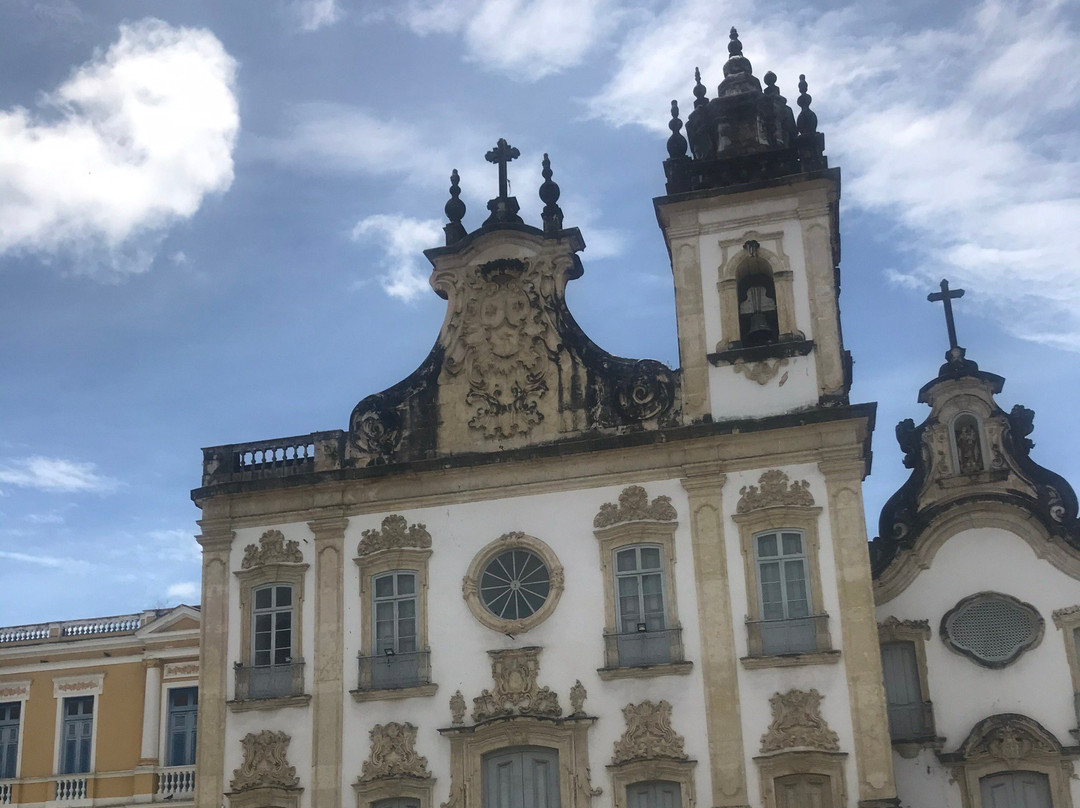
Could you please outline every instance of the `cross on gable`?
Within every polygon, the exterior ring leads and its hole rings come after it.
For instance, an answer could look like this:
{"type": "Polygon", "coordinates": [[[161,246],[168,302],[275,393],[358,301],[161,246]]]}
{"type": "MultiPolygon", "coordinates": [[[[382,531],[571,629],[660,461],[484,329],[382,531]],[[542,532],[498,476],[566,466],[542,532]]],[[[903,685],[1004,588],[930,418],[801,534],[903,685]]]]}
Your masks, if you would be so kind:
{"type": "Polygon", "coordinates": [[[509,145],[505,139],[500,138],[495,147],[487,152],[485,156],[487,161],[499,165],[499,198],[504,199],[508,197],[507,163],[521,156],[517,148],[509,145]]]}
{"type": "Polygon", "coordinates": [[[961,289],[950,290],[947,279],[943,279],[940,284],[941,291],[929,294],[927,298],[930,302],[943,301],[947,328],[950,342],[950,352],[957,352],[958,346],[952,304],[952,300],[964,296],[965,290],[961,289]]]}

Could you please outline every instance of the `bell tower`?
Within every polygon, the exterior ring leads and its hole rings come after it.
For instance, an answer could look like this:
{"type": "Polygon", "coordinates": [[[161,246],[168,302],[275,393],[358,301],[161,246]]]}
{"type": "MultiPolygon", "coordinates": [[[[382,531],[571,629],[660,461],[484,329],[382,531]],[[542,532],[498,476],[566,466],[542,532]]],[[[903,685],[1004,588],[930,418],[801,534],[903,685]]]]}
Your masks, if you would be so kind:
{"type": "Polygon", "coordinates": [[[672,101],[668,158],[664,163],[667,195],[653,200],[672,261],[684,395],[684,417],[687,422],[752,418],[847,403],[852,361],[843,346],[838,310],[840,241],[838,227],[839,169],[829,167],[804,75],[799,78],[798,117],[789,107],[771,70],[760,84],[733,27],[728,45],[729,56],[716,97],[710,100],[696,70],[693,107],[684,130],[677,102],[672,101]]]}

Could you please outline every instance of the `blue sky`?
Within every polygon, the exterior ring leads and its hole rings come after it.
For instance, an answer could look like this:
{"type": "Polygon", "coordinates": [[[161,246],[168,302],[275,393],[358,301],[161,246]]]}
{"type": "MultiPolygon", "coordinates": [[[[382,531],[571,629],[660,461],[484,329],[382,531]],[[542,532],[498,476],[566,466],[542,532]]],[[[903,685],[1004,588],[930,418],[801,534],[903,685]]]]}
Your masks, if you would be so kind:
{"type": "Polygon", "coordinates": [[[1035,460],[1080,483],[1074,416],[1080,385],[1080,136],[1080,21],[1076,6],[1063,2],[751,3],[747,1],[407,0],[390,5],[336,0],[127,1],[3,0],[0,17],[0,625],[127,612],[197,600],[198,551],[190,489],[199,484],[202,446],[344,428],[354,403],[406,376],[425,356],[442,322],[444,303],[429,289],[422,248],[439,245],[450,169],[459,169],[469,229],[479,226],[497,177],[482,155],[502,136],[522,151],[509,173],[526,221],[539,224],[540,158],[550,153],[567,224],[583,230],[585,275],[567,291],[576,318],[598,343],[615,354],[677,362],[670,268],[650,200],[662,192],[669,99],[689,108],[695,66],[713,94],[726,56],[727,28],[736,24],[758,77],[771,68],[793,102],[799,73],[806,73],[831,162],[843,169],[843,319],[845,342],[856,358],[853,400],[880,402],[872,475],[865,490],[872,537],[881,505],[906,476],[891,429],[903,417],[924,418],[916,390],[934,375],[947,345],[941,310],[924,299],[943,275],[968,292],[957,306],[960,342],[983,369],[1005,375],[1004,409],[1019,401],[1036,409],[1035,460]]]}

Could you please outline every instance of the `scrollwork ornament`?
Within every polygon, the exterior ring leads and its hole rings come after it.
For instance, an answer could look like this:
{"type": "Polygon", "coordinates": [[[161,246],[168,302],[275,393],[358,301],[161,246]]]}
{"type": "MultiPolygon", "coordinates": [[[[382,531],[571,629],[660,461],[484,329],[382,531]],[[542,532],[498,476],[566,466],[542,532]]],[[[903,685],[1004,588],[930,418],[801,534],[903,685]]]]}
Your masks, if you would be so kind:
{"type": "Polygon", "coordinates": [[[795,748],[808,748],[826,751],[839,751],[839,740],[837,734],[829,728],[819,708],[823,697],[815,688],[808,691],[792,689],[784,693],[776,693],[770,699],[773,720],[761,740],[761,752],[766,753],[795,748]]]}
{"type": "Polygon", "coordinates": [[[377,530],[364,530],[356,553],[361,556],[388,549],[413,548],[426,549],[432,546],[432,537],[423,524],[409,525],[405,517],[395,514],[391,514],[382,520],[381,528],[377,530]]]}
{"type": "Polygon", "coordinates": [[[776,377],[782,368],[786,367],[790,363],[787,357],[781,357],[752,362],[747,362],[741,358],[736,360],[733,364],[734,371],[763,386],[776,377]]]}
{"type": "Polygon", "coordinates": [[[805,480],[790,482],[787,474],[778,468],[762,472],[757,485],[744,486],[740,490],[740,498],[736,507],[737,513],[745,513],[763,508],[781,506],[812,507],[815,503],[813,496],[809,489],[809,483],[805,480]]]}
{"type": "Polygon", "coordinates": [[[538,648],[525,648],[491,652],[494,688],[484,690],[473,701],[473,721],[478,723],[492,718],[514,715],[557,717],[562,714],[557,695],[547,687],[538,685],[537,678],[539,669],[538,648]]]}
{"type": "Polygon", "coordinates": [[[661,363],[654,360],[640,360],[635,362],[629,374],[619,379],[615,388],[615,407],[623,417],[630,421],[639,422],[659,417],[669,411],[674,403],[675,393],[675,381],[670,369],[661,363]]]}
{"type": "Polygon", "coordinates": [[[257,733],[248,733],[241,741],[243,752],[243,760],[241,766],[234,771],[230,786],[233,793],[261,787],[278,787],[288,789],[296,788],[299,783],[295,768],[288,763],[286,752],[291,739],[289,735],[282,731],[263,730],[257,733]]]}
{"type": "Polygon", "coordinates": [[[658,496],[650,502],[646,490],[640,486],[634,485],[623,489],[618,498],[618,503],[603,503],[594,519],[594,527],[598,529],[629,521],[673,521],[678,517],[669,496],[658,496]]]}
{"type": "Polygon", "coordinates": [[[410,723],[391,723],[375,725],[370,732],[371,750],[369,759],[363,762],[360,782],[367,782],[379,779],[408,777],[425,779],[432,777],[427,768],[427,759],[417,754],[415,747],[417,728],[410,723]]]}
{"type": "Polygon", "coordinates": [[[636,704],[627,704],[622,710],[626,727],[624,733],[615,744],[612,764],[617,765],[636,760],[664,758],[678,760],[686,760],[684,738],[673,730],[671,721],[672,705],[665,700],[654,702],[646,700],[636,704]]]}

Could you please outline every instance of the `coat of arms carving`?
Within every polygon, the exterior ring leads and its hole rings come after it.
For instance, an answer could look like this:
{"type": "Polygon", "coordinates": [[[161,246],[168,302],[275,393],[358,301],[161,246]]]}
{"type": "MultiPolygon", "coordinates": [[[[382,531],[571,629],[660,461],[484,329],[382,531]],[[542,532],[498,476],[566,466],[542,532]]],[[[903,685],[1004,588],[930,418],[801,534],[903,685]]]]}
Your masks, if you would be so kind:
{"type": "Polygon", "coordinates": [[[475,698],[472,716],[474,722],[480,722],[488,719],[516,714],[534,716],[559,717],[562,712],[557,695],[549,688],[537,684],[539,647],[517,649],[491,652],[494,688],[482,690],[481,695],[475,698]]]}
{"type": "Polygon", "coordinates": [[[410,723],[391,722],[386,724],[376,724],[370,732],[371,748],[370,758],[362,763],[361,783],[378,779],[410,777],[415,778],[427,778],[431,776],[427,768],[427,759],[416,752],[415,745],[418,728],[410,723]]]}
{"type": "Polygon", "coordinates": [[[765,753],[794,748],[808,748],[826,751],[839,751],[838,735],[830,729],[820,711],[820,707],[823,697],[815,688],[808,691],[792,689],[784,693],[776,693],[770,699],[773,720],[761,740],[761,751],[765,753]]]}
{"type": "Polygon", "coordinates": [[[257,733],[248,733],[241,741],[243,749],[243,759],[240,767],[234,770],[230,787],[233,793],[263,787],[296,788],[299,782],[295,768],[288,763],[286,752],[291,739],[289,735],[281,731],[263,730],[257,733]]]}
{"type": "Polygon", "coordinates": [[[612,763],[616,765],[635,760],[664,758],[678,760],[685,760],[684,738],[673,730],[671,721],[672,705],[665,700],[654,702],[646,700],[636,704],[628,704],[622,710],[626,725],[624,733],[615,744],[612,763]]]}

